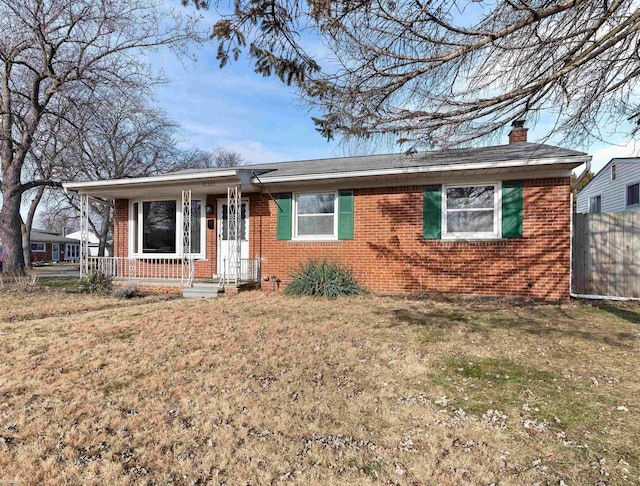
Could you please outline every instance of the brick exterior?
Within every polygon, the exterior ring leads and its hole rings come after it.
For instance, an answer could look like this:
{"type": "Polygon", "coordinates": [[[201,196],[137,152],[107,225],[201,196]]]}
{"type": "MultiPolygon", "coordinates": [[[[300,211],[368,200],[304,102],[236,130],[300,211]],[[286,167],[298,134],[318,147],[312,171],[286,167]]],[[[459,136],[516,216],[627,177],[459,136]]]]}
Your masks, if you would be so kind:
{"type": "MultiPolygon", "coordinates": [[[[283,288],[298,265],[312,259],[334,259],[351,268],[361,284],[372,291],[382,293],[448,292],[487,295],[522,296],[554,301],[569,299],[570,257],[570,178],[524,180],[523,238],[489,241],[465,241],[425,240],[422,236],[422,186],[410,186],[354,190],[354,239],[334,242],[315,242],[281,241],[276,239],[276,204],[265,194],[246,195],[250,200],[250,257],[262,257],[262,276],[274,275],[281,281],[277,287],[283,288]]],[[[128,201],[116,201],[114,240],[115,256],[126,256],[128,246],[127,233],[128,201]]],[[[216,231],[207,229],[207,261],[196,263],[196,278],[207,278],[216,273],[216,231]]],[[[263,289],[272,289],[272,282],[262,281],[263,289]]],[[[215,196],[210,196],[206,202],[215,206],[215,196]]]]}
{"type": "Polygon", "coordinates": [[[521,127],[514,127],[509,134],[509,144],[521,142],[527,142],[527,135],[528,129],[521,127]]]}
{"type": "MultiPolygon", "coordinates": [[[[48,262],[52,261],[52,243],[46,242],[33,241],[30,243],[44,243],[45,247],[45,251],[39,252],[31,251],[32,263],[41,262],[48,262]]],[[[62,252],[60,252],[60,256],[63,257],[62,252]]],[[[64,246],[63,244],[60,245],[64,246]]]]}
{"type": "Polygon", "coordinates": [[[129,201],[125,199],[117,199],[114,204],[114,221],[113,236],[114,234],[113,248],[115,257],[127,257],[129,245],[128,234],[129,201]]]}
{"type": "MultiPolygon", "coordinates": [[[[32,240],[31,243],[44,243],[45,247],[45,252],[39,252],[31,251],[32,263],[50,262],[54,261],[52,257],[53,257],[53,242],[47,242],[32,240]]],[[[58,253],[58,259],[55,260],[55,262],[65,262],[65,243],[60,242],[58,245],[59,250],[58,253]]]]}
{"type": "MultiPolygon", "coordinates": [[[[570,225],[569,199],[570,183],[568,178],[530,180],[524,182],[523,238],[493,241],[465,241],[425,240],[422,236],[422,186],[355,190],[354,239],[346,241],[314,243],[276,240],[276,205],[265,195],[253,197],[251,210],[252,220],[251,256],[262,256],[262,276],[275,275],[285,283],[296,266],[312,258],[329,258],[338,260],[353,269],[360,283],[370,290],[383,293],[412,293],[429,291],[492,295],[524,296],[553,301],[569,299],[570,225]]],[[[263,288],[271,288],[272,282],[263,282],[263,288]]]]}

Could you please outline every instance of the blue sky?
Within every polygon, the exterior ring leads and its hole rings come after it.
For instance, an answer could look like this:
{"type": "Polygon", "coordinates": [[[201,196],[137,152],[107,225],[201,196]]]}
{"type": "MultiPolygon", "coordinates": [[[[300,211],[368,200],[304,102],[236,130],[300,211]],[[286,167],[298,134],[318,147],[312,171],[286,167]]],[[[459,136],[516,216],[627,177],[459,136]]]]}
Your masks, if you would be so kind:
{"type": "MultiPolygon", "coordinates": [[[[206,150],[218,147],[224,147],[240,153],[248,163],[258,163],[342,156],[344,152],[337,141],[327,142],[315,129],[308,107],[303,106],[294,89],[283,84],[276,78],[267,78],[253,72],[252,61],[245,56],[221,69],[216,56],[217,43],[213,41],[192,52],[197,62],[177,58],[169,52],[153,53],[150,57],[153,67],[161,69],[170,80],[169,84],[159,87],[156,91],[157,102],[182,128],[183,147],[195,146],[206,150]]],[[[306,45],[321,61],[329,55],[319,40],[309,40],[306,45]]],[[[203,17],[202,25],[208,34],[218,17],[212,10],[196,12],[203,17]]],[[[170,8],[174,8],[178,0],[165,0],[170,8]]]]}
{"type": "MultiPolygon", "coordinates": [[[[253,72],[250,59],[243,58],[220,69],[215,57],[217,45],[213,42],[194,52],[197,62],[180,61],[168,53],[155,53],[151,59],[154,66],[162,69],[171,81],[156,91],[157,104],[182,126],[183,147],[195,146],[204,149],[223,147],[239,152],[248,163],[257,163],[354,155],[353,149],[343,147],[338,140],[328,142],[316,131],[308,108],[302,104],[293,88],[285,86],[276,78],[265,78],[253,72]]],[[[589,152],[593,157],[592,170],[597,171],[613,157],[640,156],[640,146],[632,142],[627,143],[613,132],[608,140],[619,145],[594,143],[588,147],[565,147],[589,152]]],[[[543,116],[535,126],[529,125],[529,141],[560,144],[558,140],[542,138],[549,128],[543,116]]],[[[329,53],[316,39],[311,45],[322,61],[329,53]]],[[[393,146],[385,145],[368,147],[368,152],[387,153],[394,150],[393,146]]],[[[204,12],[204,25],[208,30],[217,18],[213,12],[204,12]]],[[[506,131],[499,143],[507,143],[506,131]]]]}
{"type": "Polygon", "coordinates": [[[336,142],[328,142],[316,132],[307,108],[302,106],[293,89],[285,86],[276,79],[254,74],[247,61],[241,61],[220,69],[215,58],[215,49],[211,48],[198,53],[199,61],[193,65],[183,66],[177,62],[167,59],[163,66],[164,71],[174,81],[158,89],[156,95],[160,107],[182,126],[183,145],[209,149],[222,146],[240,153],[250,163],[329,157],[343,155],[336,142]]]}

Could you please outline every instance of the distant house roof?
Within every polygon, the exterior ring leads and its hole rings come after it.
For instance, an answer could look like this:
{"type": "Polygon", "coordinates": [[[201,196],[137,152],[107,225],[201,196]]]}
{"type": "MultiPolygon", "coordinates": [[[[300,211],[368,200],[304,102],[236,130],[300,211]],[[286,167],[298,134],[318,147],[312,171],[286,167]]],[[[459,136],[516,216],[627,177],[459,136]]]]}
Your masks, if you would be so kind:
{"type": "Polygon", "coordinates": [[[411,174],[427,174],[463,172],[479,174],[485,174],[518,170],[540,170],[558,168],[569,170],[578,166],[591,158],[585,153],[543,144],[523,142],[499,146],[420,152],[410,155],[403,153],[297,161],[248,165],[230,168],[195,169],[148,177],[102,181],[74,182],[62,184],[67,191],[74,191],[103,197],[128,198],[134,190],[137,196],[142,196],[145,190],[173,185],[175,191],[190,184],[195,188],[222,188],[231,183],[239,183],[247,186],[302,182],[328,182],[342,180],[369,180],[376,178],[406,177],[411,174]]]}
{"type": "Polygon", "coordinates": [[[597,172],[594,176],[578,193],[582,192],[590,186],[596,179],[599,175],[609,169],[613,164],[619,164],[640,165],[640,157],[630,157],[628,158],[613,158],[601,169],[597,172]]]}
{"type": "MultiPolygon", "coordinates": [[[[78,243],[78,241],[73,239],[67,238],[61,235],[56,232],[44,230],[36,229],[32,229],[30,237],[32,243],[78,243]]],[[[0,250],[2,245],[2,241],[0,239],[0,250]]]]}
{"type": "MultiPolygon", "coordinates": [[[[100,242],[99,238],[96,234],[89,230],[88,234],[87,239],[89,246],[98,246],[100,242]]],[[[75,240],[78,243],[81,239],[81,231],[75,231],[64,236],[69,239],[75,240]]],[[[108,240],[107,243],[108,244],[112,243],[112,240],[108,240]]]]}
{"type": "Polygon", "coordinates": [[[31,242],[41,242],[64,243],[77,243],[77,241],[60,235],[59,233],[44,230],[32,229],[31,234],[31,242]]]}

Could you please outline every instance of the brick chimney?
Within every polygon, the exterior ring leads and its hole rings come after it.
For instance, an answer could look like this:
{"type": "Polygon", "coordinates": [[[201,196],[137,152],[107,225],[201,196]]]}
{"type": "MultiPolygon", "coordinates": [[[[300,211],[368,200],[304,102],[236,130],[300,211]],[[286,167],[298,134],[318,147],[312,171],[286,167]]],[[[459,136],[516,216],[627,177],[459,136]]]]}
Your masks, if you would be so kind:
{"type": "Polygon", "coordinates": [[[522,142],[527,142],[527,135],[528,129],[524,127],[525,120],[517,120],[512,123],[512,129],[509,134],[509,144],[512,144],[522,142]]]}

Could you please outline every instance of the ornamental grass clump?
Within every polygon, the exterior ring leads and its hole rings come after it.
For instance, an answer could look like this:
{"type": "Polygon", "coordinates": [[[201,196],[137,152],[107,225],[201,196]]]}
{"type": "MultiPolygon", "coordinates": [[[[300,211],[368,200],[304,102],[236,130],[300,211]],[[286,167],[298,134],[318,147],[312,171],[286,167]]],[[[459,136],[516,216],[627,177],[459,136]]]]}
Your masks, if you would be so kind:
{"type": "Polygon", "coordinates": [[[80,292],[85,293],[92,293],[107,294],[111,292],[113,284],[112,277],[105,274],[99,271],[93,271],[80,279],[79,288],[80,292]]]}
{"type": "Polygon", "coordinates": [[[366,294],[366,290],[357,283],[351,270],[340,266],[338,262],[323,260],[319,262],[313,260],[301,265],[297,273],[293,274],[291,283],[285,288],[285,293],[289,295],[302,295],[334,299],[341,296],[366,294]]]}

